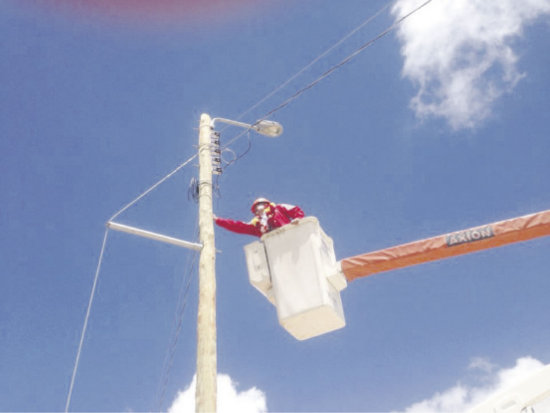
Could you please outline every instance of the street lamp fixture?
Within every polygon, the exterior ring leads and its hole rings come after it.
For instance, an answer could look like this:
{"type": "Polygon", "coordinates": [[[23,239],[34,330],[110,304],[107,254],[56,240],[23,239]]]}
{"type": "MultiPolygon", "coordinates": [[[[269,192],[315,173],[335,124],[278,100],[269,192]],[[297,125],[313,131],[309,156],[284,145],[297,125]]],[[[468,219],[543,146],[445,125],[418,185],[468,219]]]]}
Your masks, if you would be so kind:
{"type": "Polygon", "coordinates": [[[232,120],[223,118],[213,118],[211,122],[211,126],[214,127],[215,122],[219,122],[227,124],[234,126],[241,127],[245,129],[251,129],[264,136],[274,138],[279,136],[283,133],[283,128],[281,124],[277,122],[269,120],[261,120],[253,124],[249,124],[242,122],[232,120]]]}

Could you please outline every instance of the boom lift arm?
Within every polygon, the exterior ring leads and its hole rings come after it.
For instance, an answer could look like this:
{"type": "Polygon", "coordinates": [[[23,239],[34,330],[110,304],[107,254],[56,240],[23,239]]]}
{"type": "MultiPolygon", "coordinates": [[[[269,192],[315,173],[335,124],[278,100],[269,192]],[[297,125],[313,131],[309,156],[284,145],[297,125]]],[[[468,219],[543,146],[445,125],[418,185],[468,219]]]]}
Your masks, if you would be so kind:
{"type": "Polygon", "coordinates": [[[550,209],[532,214],[451,233],[441,235],[347,258],[340,261],[342,271],[347,281],[351,281],[357,278],[364,277],[381,272],[392,270],[478,251],[550,235],[550,209]]]}

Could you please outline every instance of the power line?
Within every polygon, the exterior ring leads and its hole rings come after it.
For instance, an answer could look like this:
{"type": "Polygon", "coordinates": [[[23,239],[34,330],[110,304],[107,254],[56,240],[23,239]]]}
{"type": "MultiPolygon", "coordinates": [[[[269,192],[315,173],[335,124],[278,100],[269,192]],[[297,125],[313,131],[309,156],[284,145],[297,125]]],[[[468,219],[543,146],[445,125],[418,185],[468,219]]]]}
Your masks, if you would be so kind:
{"type": "Polygon", "coordinates": [[[430,3],[433,0],[427,0],[419,6],[403,16],[379,34],[362,45],[352,53],[340,62],[329,69],[312,82],[300,89],[280,104],[262,116],[261,120],[266,119],[276,112],[285,107],[305,92],[315,86],[335,71],[351,61],[364,50],[369,47],[392,31],[405,20],[430,3]]]}
{"type": "MultiPolygon", "coordinates": [[[[313,81],[308,84],[297,91],[281,103],[264,114],[260,119],[256,120],[255,124],[268,118],[276,112],[284,108],[304,93],[318,84],[331,74],[352,60],[363,51],[391,32],[404,21],[411,16],[430,3],[433,0],[426,0],[426,1],[408,13],[404,15],[373,38],[363,44],[344,59],[326,71],[313,81]]],[[[229,140],[226,146],[230,145],[244,135],[245,131],[241,133],[229,140]]],[[[283,86],[289,82],[285,82],[273,92],[268,95],[269,97],[283,86]]],[[[375,16],[382,12],[385,8],[376,13],[375,16]]],[[[368,21],[373,20],[370,17],[368,21]]],[[[252,107],[259,106],[257,104],[252,107]]],[[[304,69],[299,72],[300,74],[304,69]]],[[[296,75],[291,78],[292,80],[296,75]]],[[[249,111],[248,109],[245,113],[249,111]]],[[[318,59],[313,60],[317,61],[318,59]]]]}
{"type": "MultiPolygon", "coordinates": [[[[316,63],[335,49],[360,30],[370,23],[387,9],[391,5],[392,1],[389,2],[351,31],[345,35],[339,40],[320,54],[306,65],[258,101],[240,114],[236,119],[240,119],[278,92],[316,63]]],[[[238,139],[246,133],[246,130],[231,139],[225,146],[226,147],[238,139]]],[[[220,132],[224,130],[230,126],[225,126],[220,132]]]]}
{"type": "Polygon", "coordinates": [[[392,1],[389,2],[351,31],[345,35],[339,40],[315,58],[309,63],[293,75],[270,92],[253,105],[239,115],[236,119],[240,119],[245,115],[275,94],[308,69],[321,59],[327,55],[353,35],[368,24],[382,13],[391,5],[392,1]]]}

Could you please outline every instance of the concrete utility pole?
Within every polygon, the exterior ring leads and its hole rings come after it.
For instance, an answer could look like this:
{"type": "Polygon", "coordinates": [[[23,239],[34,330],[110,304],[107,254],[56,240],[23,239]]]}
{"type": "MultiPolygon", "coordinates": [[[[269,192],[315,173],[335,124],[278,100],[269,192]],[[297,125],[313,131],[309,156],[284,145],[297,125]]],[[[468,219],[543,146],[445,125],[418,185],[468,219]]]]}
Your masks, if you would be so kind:
{"type": "Polygon", "coordinates": [[[278,137],[284,129],[279,123],[268,120],[261,120],[252,125],[237,121],[221,118],[211,119],[209,115],[203,113],[200,118],[198,155],[199,159],[199,221],[200,241],[202,245],[199,263],[199,295],[197,329],[197,371],[195,401],[195,408],[198,413],[216,412],[217,404],[217,349],[216,326],[216,311],[215,244],[212,199],[212,159],[211,152],[213,127],[215,122],[220,122],[247,129],[253,130],[262,135],[270,137],[278,137]]]}
{"type": "Polygon", "coordinates": [[[198,155],[199,161],[199,221],[200,241],[203,246],[200,254],[199,267],[199,294],[197,328],[197,360],[195,406],[196,412],[216,412],[217,394],[217,349],[216,326],[216,307],[215,246],[212,199],[211,117],[203,113],[200,118],[198,155]]]}

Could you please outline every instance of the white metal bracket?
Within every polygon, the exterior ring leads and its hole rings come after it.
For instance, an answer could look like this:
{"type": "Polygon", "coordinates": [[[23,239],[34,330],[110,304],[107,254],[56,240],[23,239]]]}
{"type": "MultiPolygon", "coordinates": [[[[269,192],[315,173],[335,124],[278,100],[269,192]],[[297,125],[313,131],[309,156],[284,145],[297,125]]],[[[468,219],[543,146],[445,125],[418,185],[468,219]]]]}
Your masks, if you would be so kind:
{"type": "Polygon", "coordinates": [[[164,235],[134,227],[118,223],[112,221],[108,221],[106,225],[110,229],[111,229],[151,239],[194,250],[199,251],[204,247],[199,243],[195,243],[164,235]]]}

